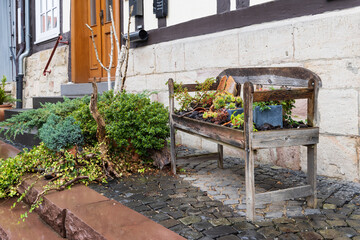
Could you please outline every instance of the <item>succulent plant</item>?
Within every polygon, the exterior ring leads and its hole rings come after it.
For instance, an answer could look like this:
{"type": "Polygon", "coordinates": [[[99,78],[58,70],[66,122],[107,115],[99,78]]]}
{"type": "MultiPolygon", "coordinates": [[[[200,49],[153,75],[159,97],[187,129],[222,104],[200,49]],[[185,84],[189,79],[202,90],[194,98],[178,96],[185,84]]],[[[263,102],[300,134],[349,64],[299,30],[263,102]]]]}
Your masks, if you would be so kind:
{"type": "Polygon", "coordinates": [[[204,112],[203,114],[203,118],[206,119],[210,116],[209,115],[208,112],[204,112]]]}
{"type": "Polygon", "coordinates": [[[242,107],[243,103],[243,101],[241,97],[239,96],[235,98],[236,105],[237,104],[240,106],[238,107],[242,107]]]}
{"type": "Polygon", "coordinates": [[[235,109],[236,108],[236,104],[233,102],[231,102],[228,106],[227,108],[230,109],[235,109]]]}

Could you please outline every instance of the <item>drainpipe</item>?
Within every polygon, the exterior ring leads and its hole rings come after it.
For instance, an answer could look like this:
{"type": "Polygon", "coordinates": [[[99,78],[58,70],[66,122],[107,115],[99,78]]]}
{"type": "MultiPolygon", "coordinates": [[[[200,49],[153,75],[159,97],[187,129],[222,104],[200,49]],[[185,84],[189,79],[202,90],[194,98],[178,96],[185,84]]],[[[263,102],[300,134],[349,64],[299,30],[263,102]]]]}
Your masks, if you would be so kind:
{"type": "MultiPolygon", "coordinates": [[[[15,62],[16,72],[16,76],[18,76],[19,70],[19,59],[20,55],[24,52],[25,48],[24,38],[24,34],[22,33],[20,34],[21,38],[21,41],[20,48],[16,56],[15,62]]],[[[19,1],[21,12],[20,14],[23,15],[24,11],[23,1],[21,0],[19,1]]],[[[17,22],[19,18],[16,19],[16,29],[18,26],[18,24],[21,24],[23,27],[23,19],[21,15],[20,17],[20,23],[17,22]]],[[[14,9],[15,7],[14,13],[15,11],[15,17],[17,16],[16,13],[17,13],[16,4],[14,4],[14,9]]],[[[15,37],[15,45],[17,44],[17,40],[15,37]]]]}
{"type": "Polygon", "coordinates": [[[17,84],[16,89],[16,96],[19,101],[16,104],[16,108],[22,108],[23,89],[23,85],[24,69],[23,64],[24,58],[28,56],[30,53],[30,9],[29,5],[30,0],[25,0],[25,43],[26,47],[25,52],[22,53],[19,58],[19,73],[16,79],[17,84]]]}

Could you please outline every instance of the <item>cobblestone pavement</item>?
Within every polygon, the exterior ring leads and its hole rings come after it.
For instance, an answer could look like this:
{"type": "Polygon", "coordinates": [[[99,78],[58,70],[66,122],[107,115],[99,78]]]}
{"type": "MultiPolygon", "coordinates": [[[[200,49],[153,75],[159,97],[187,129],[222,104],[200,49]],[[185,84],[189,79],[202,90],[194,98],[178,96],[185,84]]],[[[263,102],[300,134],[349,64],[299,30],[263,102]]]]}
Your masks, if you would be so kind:
{"type": "MultiPolygon", "coordinates": [[[[182,170],[178,177],[174,177],[161,173],[155,176],[134,176],[111,182],[105,185],[90,185],[93,189],[137,211],[188,239],[217,239],[221,240],[250,239],[360,239],[360,184],[332,180],[322,177],[318,177],[318,187],[319,209],[307,208],[304,199],[299,199],[272,204],[256,206],[258,220],[253,223],[247,222],[245,218],[244,189],[244,162],[236,158],[224,158],[224,169],[217,169],[217,160],[179,160],[178,164],[182,170]]],[[[280,189],[305,184],[305,173],[260,164],[256,166],[255,172],[256,186],[256,192],[261,192],[280,189]]],[[[180,148],[179,155],[194,154],[193,150],[180,148]]]]}

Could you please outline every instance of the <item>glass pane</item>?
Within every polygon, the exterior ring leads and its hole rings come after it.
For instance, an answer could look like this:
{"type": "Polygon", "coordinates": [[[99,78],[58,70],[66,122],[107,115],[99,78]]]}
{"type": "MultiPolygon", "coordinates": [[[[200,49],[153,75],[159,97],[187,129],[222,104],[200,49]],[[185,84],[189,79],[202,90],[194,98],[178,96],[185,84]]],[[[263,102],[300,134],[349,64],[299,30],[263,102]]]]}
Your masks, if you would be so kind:
{"type": "Polygon", "coordinates": [[[50,30],[52,25],[51,22],[52,24],[52,12],[50,11],[49,10],[46,14],[46,31],[50,30]]]}
{"type": "Polygon", "coordinates": [[[45,20],[45,14],[43,14],[40,16],[41,22],[41,31],[42,33],[45,32],[45,23],[46,25],[45,20]]]}
{"type": "Polygon", "coordinates": [[[96,0],[91,0],[90,3],[90,19],[91,17],[90,21],[91,25],[96,25],[96,0]]]}
{"type": "Polygon", "coordinates": [[[47,0],[47,10],[50,10],[52,7],[52,0],[47,0]]]}
{"type": "Polygon", "coordinates": [[[109,7],[110,5],[113,9],[113,1],[111,0],[106,0],[106,21],[111,21],[110,11],[109,7]]]}
{"type": "Polygon", "coordinates": [[[58,23],[58,20],[57,22],[58,18],[58,15],[57,8],[54,8],[53,13],[53,28],[56,28],[58,23]]]}

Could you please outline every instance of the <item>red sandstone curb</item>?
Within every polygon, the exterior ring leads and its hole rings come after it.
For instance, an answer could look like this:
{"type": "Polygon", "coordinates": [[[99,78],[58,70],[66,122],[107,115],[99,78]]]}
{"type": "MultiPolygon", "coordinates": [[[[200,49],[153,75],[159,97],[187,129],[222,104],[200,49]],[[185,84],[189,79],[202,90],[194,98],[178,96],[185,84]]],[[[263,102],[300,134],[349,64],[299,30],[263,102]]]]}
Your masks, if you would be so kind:
{"type": "MultiPolygon", "coordinates": [[[[174,239],[175,240],[184,238],[157,223],[117,202],[109,199],[105,197],[93,190],[83,185],[75,185],[72,189],[59,192],[50,193],[44,197],[43,203],[35,210],[42,219],[45,222],[59,234],[63,237],[75,240],[91,240],[120,239],[145,240],[149,239],[164,240],[174,239]]],[[[34,201],[38,193],[42,190],[42,186],[47,182],[41,181],[34,186],[29,192],[25,200],[28,204],[34,201]]],[[[30,179],[24,181],[19,191],[21,194],[34,181],[30,179]]]]}

